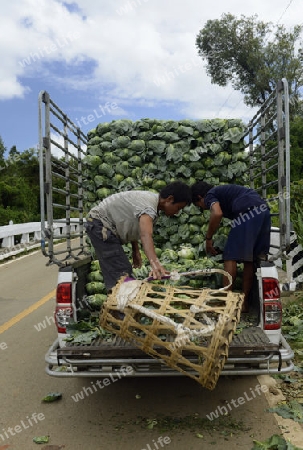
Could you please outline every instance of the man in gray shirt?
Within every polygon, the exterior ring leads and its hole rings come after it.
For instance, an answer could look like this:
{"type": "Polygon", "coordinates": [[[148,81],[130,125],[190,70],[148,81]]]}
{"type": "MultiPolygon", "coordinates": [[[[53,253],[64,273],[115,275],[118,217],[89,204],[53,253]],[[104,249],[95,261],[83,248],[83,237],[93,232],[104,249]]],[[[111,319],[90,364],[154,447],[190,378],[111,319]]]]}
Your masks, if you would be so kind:
{"type": "Polygon", "coordinates": [[[153,278],[158,279],[168,273],[157,258],[153,241],[153,226],[160,211],[163,211],[166,216],[173,216],[191,202],[191,188],[182,182],[177,181],[168,185],[161,190],[159,194],[138,190],[119,192],[108,197],[91,209],[86,225],[86,231],[95,250],[104,279],[106,289],[110,290],[123,275],[132,275],[132,266],[123,249],[122,244],[132,243],[132,256],[134,268],[141,267],[142,263],[138,242],[140,240],[144,251],[150,263],[153,278]]]}

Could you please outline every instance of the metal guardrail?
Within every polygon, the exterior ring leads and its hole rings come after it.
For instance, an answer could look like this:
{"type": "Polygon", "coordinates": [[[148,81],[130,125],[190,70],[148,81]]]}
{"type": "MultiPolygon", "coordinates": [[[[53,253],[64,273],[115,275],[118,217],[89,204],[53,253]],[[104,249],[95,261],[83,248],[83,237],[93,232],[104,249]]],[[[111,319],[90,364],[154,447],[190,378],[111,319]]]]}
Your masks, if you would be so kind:
{"type": "MultiPolygon", "coordinates": [[[[32,222],[21,224],[14,224],[10,221],[9,225],[1,226],[0,229],[0,261],[16,255],[33,248],[40,247],[42,237],[41,222],[32,222]]],[[[66,227],[65,220],[59,220],[54,222],[53,226],[54,230],[54,238],[59,241],[66,233],[66,227]]],[[[79,223],[79,219],[72,219],[71,230],[71,234],[73,235],[78,233],[79,223]]]]}
{"type": "MultiPolygon", "coordinates": [[[[13,224],[12,222],[8,225],[0,227],[0,261],[32,249],[40,247],[43,241],[42,237],[41,222],[31,222],[23,224],[13,224]]],[[[286,253],[289,257],[286,261],[286,270],[288,283],[294,282],[299,283],[303,283],[303,249],[297,242],[295,233],[291,231],[290,244],[290,250],[286,253]]],[[[55,240],[60,240],[66,236],[66,227],[65,218],[54,222],[53,227],[53,235],[55,240]]],[[[278,227],[272,227],[271,234],[271,245],[270,254],[275,254],[280,247],[280,232],[278,227]]],[[[80,224],[78,219],[72,219],[71,230],[72,236],[77,236],[79,232],[79,228],[80,224]]],[[[274,262],[278,268],[282,268],[282,259],[278,258],[274,262]]],[[[286,288],[282,290],[294,290],[286,288]]]]}

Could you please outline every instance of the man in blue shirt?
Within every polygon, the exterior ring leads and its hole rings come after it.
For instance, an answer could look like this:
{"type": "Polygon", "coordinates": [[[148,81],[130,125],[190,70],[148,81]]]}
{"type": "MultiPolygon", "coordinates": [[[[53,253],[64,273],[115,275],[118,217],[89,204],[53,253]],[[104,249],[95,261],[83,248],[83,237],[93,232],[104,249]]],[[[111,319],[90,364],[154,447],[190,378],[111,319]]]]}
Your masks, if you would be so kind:
{"type": "MultiPolygon", "coordinates": [[[[248,297],[252,286],[254,273],[254,262],[259,258],[267,257],[270,245],[270,231],[271,225],[270,212],[266,201],[262,199],[256,191],[242,186],[230,184],[224,185],[214,186],[202,181],[195,183],[192,187],[192,200],[194,204],[204,210],[210,210],[210,216],[206,238],[206,250],[207,254],[216,255],[217,253],[213,245],[213,236],[217,230],[223,217],[231,219],[231,229],[223,252],[224,268],[232,277],[234,282],[236,277],[237,269],[237,262],[244,263],[243,278],[243,291],[244,295],[243,312],[248,312],[249,307],[248,302],[248,297]]],[[[223,285],[227,285],[227,280],[225,277],[223,285]]]]}

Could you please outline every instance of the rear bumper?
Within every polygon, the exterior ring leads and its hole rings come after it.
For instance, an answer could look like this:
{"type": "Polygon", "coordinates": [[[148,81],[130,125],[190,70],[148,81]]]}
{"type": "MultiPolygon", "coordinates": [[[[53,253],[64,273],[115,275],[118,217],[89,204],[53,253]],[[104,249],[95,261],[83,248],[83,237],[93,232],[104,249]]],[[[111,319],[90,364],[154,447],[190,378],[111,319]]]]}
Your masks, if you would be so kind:
{"type": "MultiPolygon", "coordinates": [[[[124,376],[140,377],[184,376],[180,372],[170,368],[160,360],[148,356],[140,357],[115,358],[111,357],[101,358],[92,358],[90,354],[83,352],[82,357],[72,356],[62,356],[58,357],[59,343],[57,339],[49,349],[45,357],[47,374],[56,377],[96,377],[101,378],[115,375],[126,367],[131,367],[124,376]]],[[[282,335],[281,341],[281,345],[278,351],[268,352],[265,354],[261,352],[234,356],[230,355],[225,364],[220,376],[227,375],[255,375],[285,373],[290,372],[294,367],[293,361],[294,353],[282,335]]]]}

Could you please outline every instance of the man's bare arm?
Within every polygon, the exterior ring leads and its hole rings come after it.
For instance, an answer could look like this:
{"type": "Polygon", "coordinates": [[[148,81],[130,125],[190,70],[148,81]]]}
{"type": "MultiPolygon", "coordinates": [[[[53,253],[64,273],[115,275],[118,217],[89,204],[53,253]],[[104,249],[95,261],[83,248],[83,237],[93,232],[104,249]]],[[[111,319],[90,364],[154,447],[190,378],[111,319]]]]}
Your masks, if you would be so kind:
{"type": "Polygon", "coordinates": [[[206,253],[208,254],[215,255],[218,253],[217,252],[213,246],[213,236],[216,232],[220,225],[223,215],[223,213],[219,202],[216,202],[211,205],[210,212],[210,216],[207,234],[206,235],[206,253]]]}
{"type": "Polygon", "coordinates": [[[144,214],[139,218],[140,236],[142,245],[145,253],[150,262],[152,270],[152,274],[153,278],[160,279],[164,275],[169,272],[162,266],[157,257],[155,250],[153,239],[153,220],[148,214],[144,214]]]}

